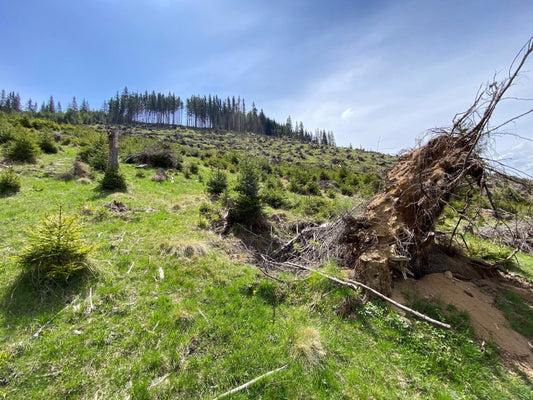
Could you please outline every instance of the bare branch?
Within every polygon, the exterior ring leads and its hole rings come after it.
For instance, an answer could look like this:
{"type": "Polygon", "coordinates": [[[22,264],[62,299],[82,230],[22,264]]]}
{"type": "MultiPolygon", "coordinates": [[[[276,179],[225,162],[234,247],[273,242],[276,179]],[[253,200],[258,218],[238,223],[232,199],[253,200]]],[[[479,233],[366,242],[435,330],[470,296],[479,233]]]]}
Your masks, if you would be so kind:
{"type": "Polygon", "coordinates": [[[378,297],[395,306],[425,321],[445,329],[451,329],[451,325],[435,320],[415,310],[409,308],[395,301],[372,288],[360,282],[354,281],[345,281],[314,269],[309,268],[303,265],[288,262],[284,264],[297,268],[303,269],[317,274],[341,285],[352,289],[356,291],[360,288],[370,292],[378,297]]]}
{"type": "Polygon", "coordinates": [[[244,384],[231,390],[224,393],[213,399],[217,400],[242,390],[253,384],[258,381],[264,378],[280,371],[284,369],[289,365],[286,364],[276,369],[270,371],[260,376],[259,376],[244,384]]]}

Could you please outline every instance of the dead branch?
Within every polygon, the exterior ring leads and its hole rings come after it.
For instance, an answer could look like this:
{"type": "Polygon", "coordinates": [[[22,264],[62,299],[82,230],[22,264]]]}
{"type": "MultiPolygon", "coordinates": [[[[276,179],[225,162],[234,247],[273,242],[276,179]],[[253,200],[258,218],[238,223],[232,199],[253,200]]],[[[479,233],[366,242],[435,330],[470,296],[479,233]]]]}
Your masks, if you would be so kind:
{"type": "Polygon", "coordinates": [[[417,311],[407,307],[395,301],[372,288],[360,282],[350,280],[346,281],[324,273],[320,271],[307,267],[303,265],[290,262],[287,262],[283,264],[296,268],[302,269],[317,274],[330,280],[342,286],[344,286],[356,291],[361,288],[373,294],[387,302],[427,322],[445,329],[451,329],[451,325],[435,320],[417,311]]]}
{"type": "Polygon", "coordinates": [[[89,291],[89,306],[86,312],[87,314],[91,313],[94,309],[94,307],[92,297],[92,286],[89,291]]]}
{"type": "Polygon", "coordinates": [[[284,369],[289,365],[287,364],[284,365],[276,369],[270,371],[260,376],[259,376],[244,384],[231,390],[224,393],[213,399],[217,400],[242,390],[253,384],[258,381],[264,378],[280,371],[284,369]]]}

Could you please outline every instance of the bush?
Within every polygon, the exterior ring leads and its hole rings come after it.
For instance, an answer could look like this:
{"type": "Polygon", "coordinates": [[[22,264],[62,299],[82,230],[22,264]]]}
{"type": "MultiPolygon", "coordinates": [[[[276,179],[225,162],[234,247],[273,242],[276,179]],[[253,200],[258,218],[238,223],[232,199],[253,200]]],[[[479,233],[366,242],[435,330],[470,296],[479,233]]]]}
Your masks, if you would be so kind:
{"type": "Polygon", "coordinates": [[[20,125],[26,128],[31,128],[31,122],[28,116],[29,115],[23,115],[18,121],[20,125]]]}
{"type": "Polygon", "coordinates": [[[55,280],[67,279],[71,276],[84,270],[88,267],[86,261],[88,256],[94,248],[86,243],[82,238],[81,227],[76,216],[64,216],[60,207],[58,215],[46,217],[33,231],[28,231],[30,243],[22,252],[18,258],[19,263],[23,269],[37,275],[37,277],[55,280]]]}
{"type": "Polygon", "coordinates": [[[29,135],[20,134],[15,137],[15,139],[10,142],[5,149],[4,153],[5,157],[13,161],[23,162],[30,163],[35,163],[40,152],[39,148],[33,139],[29,135]]]}
{"type": "Polygon", "coordinates": [[[266,189],[262,191],[261,197],[264,202],[273,208],[279,209],[285,207],[287,204],[287,200],[286,193],[279,189],[266,189]]]}
{"type": "Polygon", "coordinates": [[[15,139],[15,130],[7,121],[2,119],[1,121],[0,119],[0,144],[2,144],[6,143],[15,139]]]}
{"type": "Polygon", "coordinates": [[[49,154],[54,154],[58,152],[58,148],[56,144],[51,135],[46,133],[42,133],[41,135],[40,133],[38,144],[40,148],[44,153],[49,154]]]}
{"type": "Polygon", "coordinates": [[[107,165],[108,151],[107,138],[102,134],[97,136],[89,139],[88,143],[81,148],[78,153],[77,159],[89,164],[93,168],[99,171],[105,171],[107,165]]]}
{"type": "Polygon", "coordinates": [[[224,172],[218,169],[213,173],[211,174],[206,183],[208,193],[214,196],[218,196],[226,190],[228,185],[227,182],[227,176],[224,172]]]}
{"type": "Polygon", "coordinates": [[[301,213],[306,216],[314,218],[318,222],[330,219],[337,214],[336,204],[330,200],[315,196],[310,196],[305,198],[300,199],[296,205],[296,209],[301,213]]]}
{"type": "Polygon", "coordinates": [[[305,187],[294,180],[290,180],[289,182],[288,189],[290,192],[298,194],[306,194],[305,189],[305,187]]]}
{"type": "Polygon", "coordinates": [[[153,167],[163,168],[167,169],[170,168],[174,168],[181,172],[182,166],[181,159],[174,154],[169,148],[148,148],[138,153],[130,154],[123,159],[125,163],[147,164],[153,167]]]}
{"type": "Polygon", "coordinates": [[[340,189],[342,194],[346,196],[353,196],[354,194],[354,190],[351,186],[347,185],[341,185],[340,189]]]}
{"type": "Polygon", "coordinates": [[[314,181],[310,181],[306,184],[305,189],[306,193],[311,195],[320,196],[321,196],[321,192],[320,188],[316,182],[314,181]]]}
{"type": "Polygon", "coordinates": [[[103,178],[100,180],[98,188],[99,190],[108,191],[127,191],[127,186],[125,178],[118,171],[112,170],[107,170],[104,174],[103,178]]]}
{"type": "Polygon", "coordinates": [[[39,119],[35,118],[37,119],[32,119],[30,122],[32,127],[37,130],[42,130],[46,129],[47,130],[58,131],[60,130],[60,126],[56,123],[50,120],[43,119],[39,119]]]}
{"type": "Polygon", "coordinates": [[[0,171],[0,195],[7,195],[18,192],[21,186],[20,178],[12,168],[8,168],[0,171]]]}
{"type": "Polygon", "coordinates": [[[252,223],[256,222],[262,214],[261,199],[259,195],[259,174],[257,169],[254,164],[247,160],[240,163],[240,175],[235,190],[238,194],[234,207],[230,212],[231,221],[252,223]]]}
{"type": "Polygon", "coordinates": [[[356,181],[358,187],[358,191],[361,195],[366,196],[371,196],[376,194],[380,189],[382,181],[381,177],[375,173],[365,173],[361,173],[357,178],[356,181]]]}
{"type": "Polygon", "coordinates": [[[263,202],[267,204],[273,208],[284,208],[287,204],[287,198],[286,191],[284,187],[282,182],[278,179],[271,177],[265,182],[265,186],[261,192],[261,197],[263,202]]]}
{"type": "Polygon", "coordinates": [[[83,178],[87,179],[91,174],[90,166],[79,160],[75,160],[71,170],[57,175],[58,178],[67,181],[79,178],[83,178]]]}
{"type": "Polygon", "coordinates": [[[197,163],[191,163],[189,167],[189,170],[192,175],[194,175],[198,174],[199,170],[199,167],[197,163]]]}

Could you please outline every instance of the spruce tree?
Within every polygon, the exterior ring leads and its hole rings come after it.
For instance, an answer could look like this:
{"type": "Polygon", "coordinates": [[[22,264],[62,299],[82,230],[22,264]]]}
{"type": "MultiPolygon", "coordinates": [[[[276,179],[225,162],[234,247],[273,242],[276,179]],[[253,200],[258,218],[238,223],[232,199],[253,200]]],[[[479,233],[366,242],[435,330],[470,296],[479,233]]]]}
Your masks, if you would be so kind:
{"type": "Polygon", "coordinates": [[[252,224],[259,220],[262,214],[261,198],[259,192],[259,173],[257,167],[250,160],[246,159],[240,163],[240,173],[235,191],[239,194],[235,200],[234,208],[230,212],[231,221],[252,224]]]}

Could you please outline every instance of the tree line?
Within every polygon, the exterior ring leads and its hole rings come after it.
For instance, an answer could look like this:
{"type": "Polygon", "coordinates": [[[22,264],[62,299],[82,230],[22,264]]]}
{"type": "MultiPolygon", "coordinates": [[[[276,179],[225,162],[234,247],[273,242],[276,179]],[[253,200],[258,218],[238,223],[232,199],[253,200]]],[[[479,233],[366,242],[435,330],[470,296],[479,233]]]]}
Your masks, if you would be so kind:
{"type": "Polygon", "coordinates": [[[305,129],[302,121],[293,123],[290,115],[284,124],[266,116],[263,110],[258,110],[254,102],[248,110],[245,100],[234,96],[223,99],[215,95],[202,96],[196,95],[183,99],[170,92],[166,94],[154,91],[141,93],[131,92],[126,88],[122,91],[105,102],[100,110],[91,110],[88,101],[83,99],[80,106],[75,96],[64,111],[60,102],[56,102],[52,96],[40,106],[30,98],[23,107],[19,93],[2,91],[0,98],[0,112],[26,112],[32,116],[54,120],[59,123],[84,124],[131,124],[142,123],[173,126],[178,125],[196,128],[204,128],[243,132],[252,132],[272,136],[293,138],[305,142],[311,142],[335,146],[335,139],[332,131],[317,129],[313,132],[305,129]]]}

